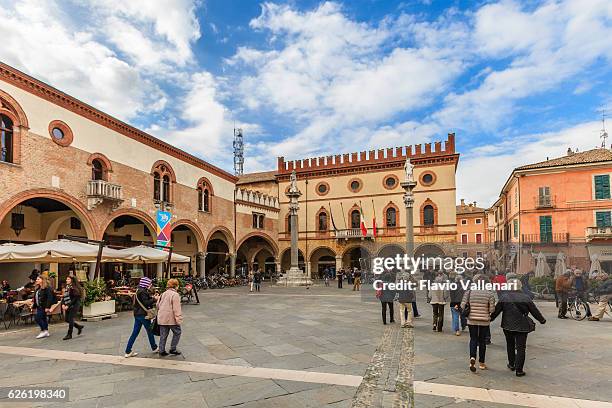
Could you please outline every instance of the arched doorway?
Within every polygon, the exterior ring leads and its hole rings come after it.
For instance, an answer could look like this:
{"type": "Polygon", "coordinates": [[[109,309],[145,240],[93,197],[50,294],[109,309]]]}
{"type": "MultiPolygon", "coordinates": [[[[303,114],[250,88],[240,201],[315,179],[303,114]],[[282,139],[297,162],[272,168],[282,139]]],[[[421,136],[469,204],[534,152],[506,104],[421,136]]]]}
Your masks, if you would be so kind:
{"type": "Polygon", "coordinates": [[[436,244],[424,244],[416,248],[414,257],[422,257],[422,265],[424,265],[423,269],[431,269],[436,270],[441,269],[442,265],[440,259],[446,256],[443,248],[436,244]],[[437,262],[434,258],[438,259],[437,262]]]}
{"type": "Polygon", "coordinates": [[[204,237],[198,225],[189,220],[179,220],[171,225],[171,241],[173,252],[190,257],[191,261],[189,264],[171,264],[171,273],[174,275],[199,275],[202,265],[198,263],[200,255],[204,250],[204,237]]]}
{"type": "Polygon", "coordinates": [[[265,277],[269,277],[273,275],[276,269],[275,260],[278,251],[276,245],[271,238],[262,234],[250,234],[241,241],[238,247],[237,253],[236,274],[246,276],[250,269],[261,271],[265,277]],[[266,260],[272,257],[272,263],[266,260]]]}
{"type": "Polygon", "coordinates": [[[371,255],[369,250],[364,247],[360,246],[356,246],[348,249],[344,251],[343,258],[343,267],[346,269],[351,268],[358,268],[364,270],[370,270],[371,262],[371,255]]]}
{"type": "Polygon", "coordinates": [[[393,244],[387,244],[389,245],[385,245],[379,249],[377,256],[379,257],[388,258],[386,257],[391,257],[395,258],[398,254],[403,257],[405,253],[405,249],[399,245],[393,244]]]}
{"type": "MultiPolygon", "coordinates": [[[[125,211],[114,215],[107,223],[103,233],[102,238],[110,247],[119,248],[127,248],[137,246],[143,243],[151,244],[155,243],[155,229],[153,220],[145,214],[133,211],[129,212],[125,211]]],[[[123,279],[127,280],[136,279],[145,276],[153,278],[161,273],[161,265],[155,264],[134,264],[112,263],[103,263],[100,268],[101,274],[105,280],[112,280],[117,282],[123,279]]]]}
{"type": "Polygon", "coordinates": [[[207,243],[205,264],[206,276],[230,273],[230,257],[231,253],[230,242],[227,236],[221,231],[215,231],[209,238],[207,243]]]}
{"type": "MultiPolygon", "coordinates": [[[[281,260],[281,269],[283,272],[289,270],[291,266],[291,248],[287,248],[283,253],[281,260]]],[[[303,252],[298,248],[298,266],[300,270],[305,271],[305,265],[303,252]]]]}
{"type": "Polygon", "coordinates": [[[310,256],[311,278],[314,279],[323,279],[323,274],[326,268],[332,272],[332,276],[335,275],[336,263],[336,254],[331,248],[327,247],[319,247],[312,252],[310,256]]]}
{"type": "MultiPolygon", "coordinates": [[[[95,235],[95,228],[92,222],[87,216],[85,210],[77,206],[74,199],[51,198],[45,195],[35,196],[24,194],[6,202],[7,208],[2,210],[3,216],[0,220],[0,243],[11,242],[27,244],[57,239],[61,236],[67,235],[93,239],[95,235]],[[26,198],[21,201],[19,197],[26,198]],[[13,206],[9,207],[14,202],[13,206]]],[[[41,270],[48,269],[52,273],[57,273],[58,277],[57,282],[63,281],[71,268],[81,271],[81,265],[64,264],[14,263],[0,264],[0,275],[16,288],[27,283],[27,277],[34,268],[41,270]]]]}

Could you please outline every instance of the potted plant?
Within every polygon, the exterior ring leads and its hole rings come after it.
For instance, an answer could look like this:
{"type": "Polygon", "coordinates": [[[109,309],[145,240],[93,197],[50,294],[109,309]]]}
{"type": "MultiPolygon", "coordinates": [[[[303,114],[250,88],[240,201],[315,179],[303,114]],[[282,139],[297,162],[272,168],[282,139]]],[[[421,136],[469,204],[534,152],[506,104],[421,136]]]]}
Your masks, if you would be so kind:
{"type": "Polygon", "coordinates": [[[55,290],[58,289],[57,282],[57,274],[58,273],[50,271],[48,275],[51,287],[55,290]]]}
{"type": "Polygon", "coordinates": [[[83,288],[84,286],[85,295],[83,303],[83,318],[111,315],[115,313],[115,301],[108,296],[106,292],[106,283],[101,277],[93,280],[84,282],[83,288]]]}

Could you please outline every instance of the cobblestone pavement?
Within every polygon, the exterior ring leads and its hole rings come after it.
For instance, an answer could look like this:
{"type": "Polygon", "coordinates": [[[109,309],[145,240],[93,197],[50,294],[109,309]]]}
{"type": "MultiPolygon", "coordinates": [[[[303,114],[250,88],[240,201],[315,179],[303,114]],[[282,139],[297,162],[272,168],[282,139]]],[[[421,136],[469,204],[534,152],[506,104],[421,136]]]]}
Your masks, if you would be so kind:
{"type": "MultiPolygon", "coordinates": [[[[148,407],[175,405],[190,407],[349,407],[364,384],[359,385],[359,380],[372,374],[377,361],[375,350],[386,347],[387,364],[380,365],[380,378],[398,392],[382,395],[387,406],[407,406],[397,404],[410,389],[400,377],[415,375],[415,407],[469,406],[474,407],[543,406],[521,402],[519,392],[595,400],[612,401],[612,348],[612,320],[595,323],[556,320],[552,304],[539,305],[550,321],[529,336],[527,377],[517,378],[505,368],[505,347],[498,321],[493,325],[493,345],[489,347],[487,357],[488,371],[471,374],[467,368],[467,332],[458,338],[450,333],[450,317],[447,309],[444,334],[432,333],[430,324],[431,308],[423,302],[419,304],[423,317],[417,320],[413,338],[397,326],[382,326],[379,303],[365,303],[350,289],[315,287],[309,289],[264,287],[262,294],[249,294],[247,288],[231,288],[201,293],[202,305],[184,305],[185,322],[180,347],[184,356],[161,359],[150,353],[143,333],[136,342],[137,359],[111,359],[122,355],[133,324],[129,311],[112,320],[86,323],[84,334],[70,341],[62,341],[66,324],[52,324],[50,338],[36,341],[34,326],[11,333],[0,330],[0,386],[48,385],[70,387],[70,403],[46,406],[77,407],[148,407]],[[487,400],[486,389],[513,390],[518,405],[497,403],[504,398],[487,400]],[[409,349],[414,339],[414,372],[402,372],[401,367],[411,367],[409,349]],[[26,348],[43,349],[53,354],[43,356],[27,355],[26,348]],[[21,355],[1,350],[7,346],[23,348],[21,355]],[[334,380],[325,377],[325,373],[340,374],[334,380]],[[267,370],[248,370],[249,366],[267,370]],[[73,351],[61,356],[59,351],[73,351]],[[185,363],[172,365],[173,360],[185,363]]],[[[563,401],[554,408],[588,406],[563,401]]]]}

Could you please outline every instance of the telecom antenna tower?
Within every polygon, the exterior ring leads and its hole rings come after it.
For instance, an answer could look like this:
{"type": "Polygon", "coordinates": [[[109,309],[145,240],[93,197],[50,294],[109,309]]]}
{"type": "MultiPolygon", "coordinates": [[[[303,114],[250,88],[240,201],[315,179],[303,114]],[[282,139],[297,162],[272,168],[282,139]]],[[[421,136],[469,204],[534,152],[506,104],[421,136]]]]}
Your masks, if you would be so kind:
{"type": "Polygon", "coordinates": [[[604,148],[606,147],[606,139],[608,138],[608,134],[605,127],[605,119],[607,115],[606,114],[605,109],[602,109],[602,128],[600,132],[600,137],[602,140],[602,142],[601,147],[604,148]]]}
{"type": "Polygon", "coordinates": [[[243,175],[244,157],[244,151],[243,134],[242,129],[238,128],[238,129],[234,128],[234,139],[233,143],[234,153],[234,169],[235,175],[243,175]]]}

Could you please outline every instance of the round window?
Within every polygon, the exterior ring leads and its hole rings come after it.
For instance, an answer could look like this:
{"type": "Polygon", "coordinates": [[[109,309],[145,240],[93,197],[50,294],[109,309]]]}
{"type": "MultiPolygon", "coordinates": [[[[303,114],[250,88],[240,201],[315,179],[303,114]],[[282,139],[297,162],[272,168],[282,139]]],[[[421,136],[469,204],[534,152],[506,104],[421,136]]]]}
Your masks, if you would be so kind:
{"type": "Polygon", "coordinates": [[[327,191],[327,185],[322,183],[318,187],[318,192],[322,194],[325,194],[327,191]]]}
{"type": "Polygon", "coordinates": [[[396,183],[396,179],[393,177],[387,177],[385,181],[385,185],[390,188],[391,188],[395,187],[396,183]]]}
{"type": "Polygon", "coordinates": [[[422,176],[422,181],[426,184],[431,184],[434,180],[433,176],[431,173],[427,173],[422,176]]]}
{"type": "Polygon", "coordinates": [[[52,137],[57,140],[63,140],[65,136],[63,131],[58,127],[54,127],[52,130],[52,137]]]}
{"type": "Polygon", "coordinates": [[[360,186],[360,182],[356,180],[355,180],[350,183],[351,190],[355,191],[359,190],[360,186]]]}

